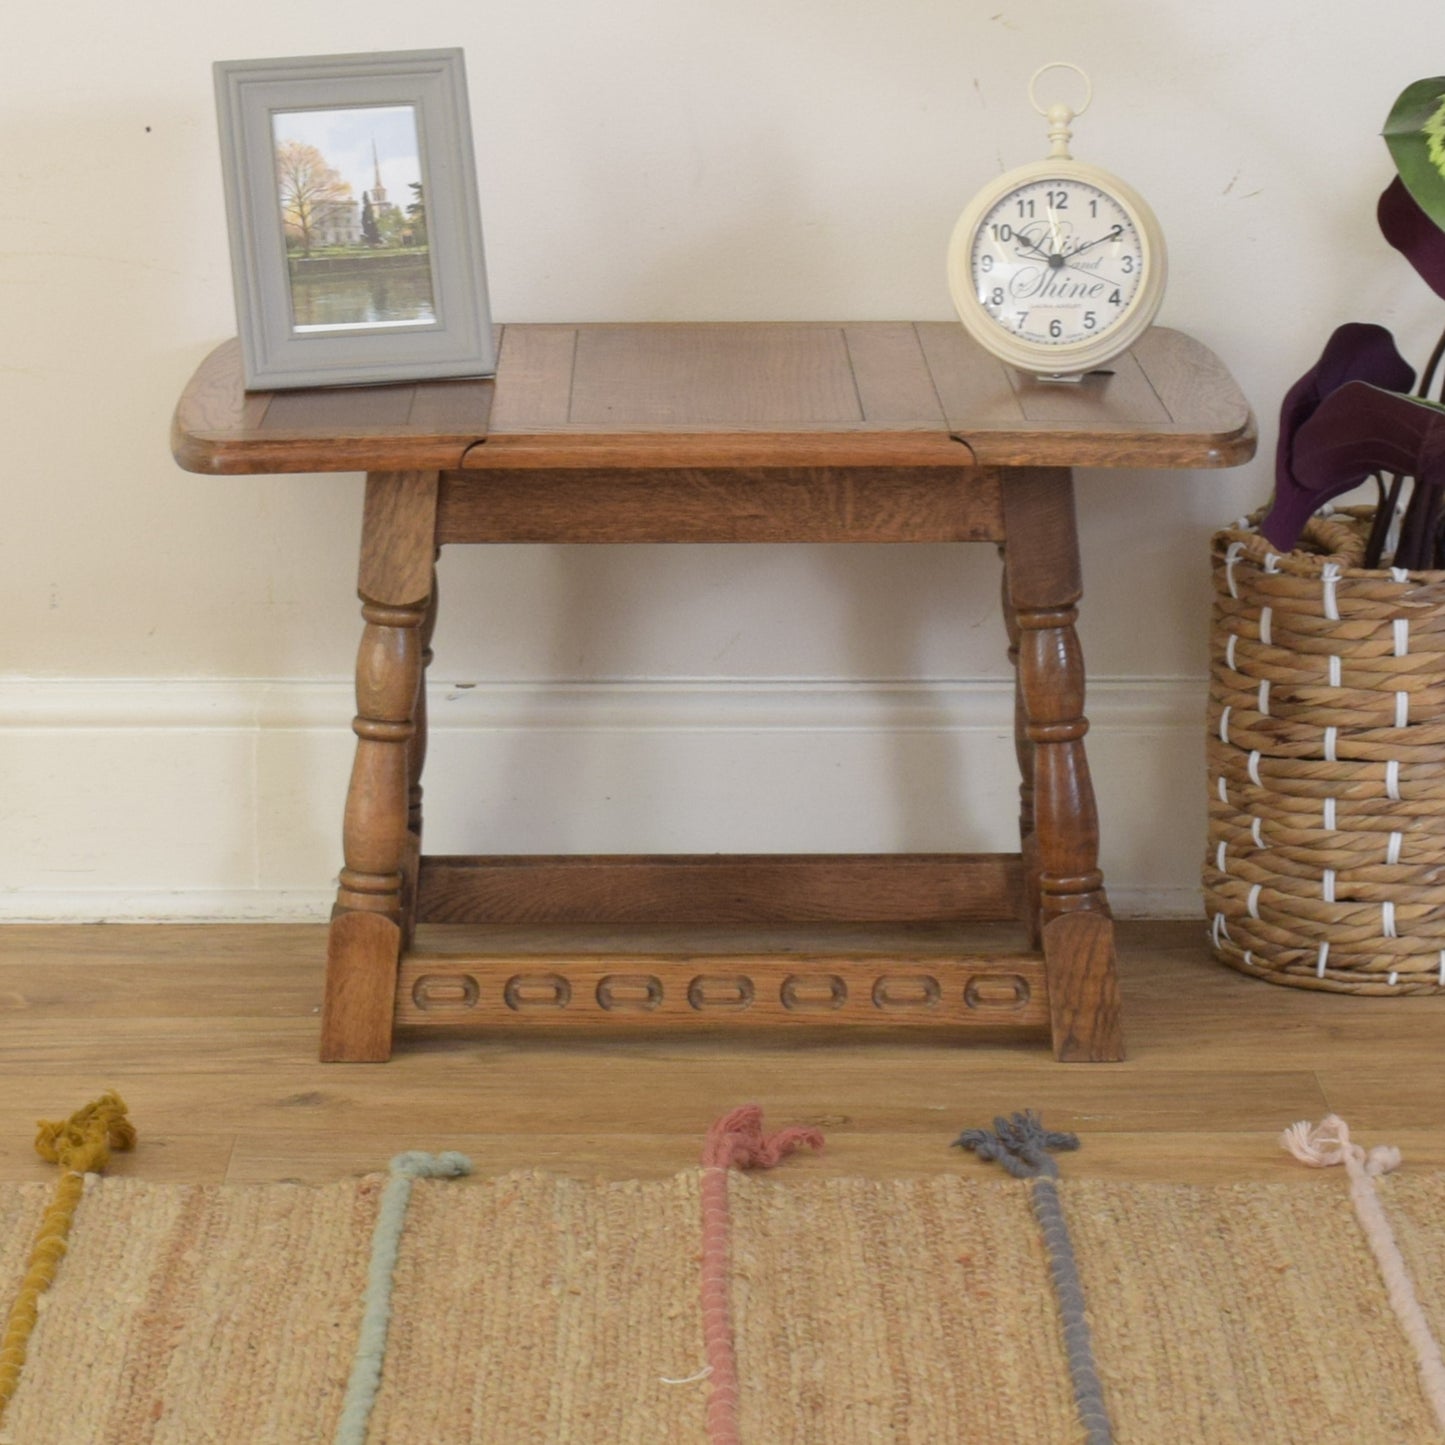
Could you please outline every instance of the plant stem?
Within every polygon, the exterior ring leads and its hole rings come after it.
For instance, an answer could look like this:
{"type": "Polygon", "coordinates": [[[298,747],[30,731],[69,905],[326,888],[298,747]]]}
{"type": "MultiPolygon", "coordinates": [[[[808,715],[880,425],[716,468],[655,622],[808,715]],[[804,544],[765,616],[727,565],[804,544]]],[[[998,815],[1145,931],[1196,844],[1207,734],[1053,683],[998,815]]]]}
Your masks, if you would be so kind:
{"type": "Polygon", "coordinates": [[[1440,487],[1420,484],[1417,478],[1401,529],[1400,539],[1393,562],[1395,566],[1413,570],[1428,568],[1433,565],[1434,542],[1440,507],[1440,487]]]}
{"type": "Polygon", "coordinates": [[[1390,478],[1387,491],[1382,479],[1377,478],[1381,488],[1381,494],[1362,562],[1366,569],[1378,569],[1381,565],[1384,547],[1398,503],[1404,480],[1402,476],[1397,475],[1390,478]]]}
{"type": "Polygon", "coordinates": [[[1421,378],[1416,394],[1420,398],[1427,399],[1433,382],[1435,373],[1442,359],[1445,355],[1445,331],[1441,336],[1431,354],[1421,378]]]}
{"type": "MultiPolygon", "coordinates": [[[[1442,538],[1438,535],[1441,521],[1438,488],[1421,486],[1416,478],[1402,522],[1393,565],[1415,569],[1439,566],[1442,538]]],[[[1378,510],[1367,543],[1363,564],[1367,569],[1381,566],[1385,540],[1398,503],[1403,477],[1394,477],[1386,501],[1378,510]]],[[[1445,355],[1445,331],[1442,332],[1429,357],[1414,394],[1418,398],[1428,400],[1435,376],[1445,355]]],[[[1442,381],[1441,399],[1445,402],[1445,381],[1442,381]]]]}

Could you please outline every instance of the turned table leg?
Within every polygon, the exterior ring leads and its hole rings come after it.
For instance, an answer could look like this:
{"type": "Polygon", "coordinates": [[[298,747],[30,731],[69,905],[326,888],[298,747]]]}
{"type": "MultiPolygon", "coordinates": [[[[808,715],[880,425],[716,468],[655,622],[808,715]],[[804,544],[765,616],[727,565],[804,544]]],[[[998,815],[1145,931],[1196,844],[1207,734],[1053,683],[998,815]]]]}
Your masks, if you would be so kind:
{"type": "Polygon", "coordinates": [[[408,744],[408,836],[403,867],[403,949],[412,947],[416,913],[416,903],[423,838],[423,777],[428,741],[428,717],[426,687],[428,669],[433,659],[432,643],[438,611],[438,584],[433,566],[428,605],[420,627],[420,665],[412,716],[413,732],[408,744]]]}
{"type": "Polygon", "coordinates": [[[383,1061],[390,1053],[397,969],[411,925],[418,838],[411,828],[413,788],[419,793],[421,749],[417,719],[432,593],[437,475],[433,473],[381,473],[368,476],[359,587],[365,623],[356,670],[357,714],[353,726],[358,741],[343,825],[344,860],[329,936],[320,1051],[323,1061],[383,1061]]]}
{"type": "Polygon", "coordinates": [[[1039,912],[1056,1058],[1067,1061],[1107,1061],[1123,1058],[1113,927],[1098,865],[1097,812],[1083,740],[1088,727],[1084,712],[1085,671],[1075,627],[1082,590],[1071,476],[1065,469],[1021,469],[1003,474],[1006,584],[1018,631],[1018,687],[1033,773],[1034,832],[1039,872],[1039,912]]]}
{"type": "Polygon", "coordinates": [[[1008,656],[1015,673],[1015,696],[1014,719],[1015,748],[1021,779],[1019,793],[1019,830],[1024,879],[1023,919],[1028,930],[1028,946],[1036,950],[1042,948],[1039,862],[1034,817],[1034,769],[1033,746],[1027,731],[1028,724],[1024,696],[1018,669],[1020,632],[1017,616],[1010,594],[1006,556],[1002,584],[1003,613],[1009,643],[1008,656]]]}

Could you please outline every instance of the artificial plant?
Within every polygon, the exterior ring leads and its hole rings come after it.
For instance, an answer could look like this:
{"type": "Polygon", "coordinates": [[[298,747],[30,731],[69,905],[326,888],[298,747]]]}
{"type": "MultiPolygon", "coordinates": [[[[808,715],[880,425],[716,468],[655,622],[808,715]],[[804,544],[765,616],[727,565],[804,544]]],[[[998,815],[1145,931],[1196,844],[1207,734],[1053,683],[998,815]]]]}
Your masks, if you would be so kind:
{"type": "MultiPolygon", "coordinates": [[[[1309,517],[1324,503],[1373,478],[1380,498],[1363,565],[1381,567],[1392,523],[1398,514],[1405,480],[1413,481],[1391,560],[1394,567],[1445,568],[1445,388],[1439,401],[1430,397],[1445,349],[1443,334],[1418,379],[1385,327],[1351,322],[1335,330],[1318,361],[1289,391],[1282,405],[1274,497],[1259,529],[1280,550],[1292,549],[1309,517]]],[[[1388,115],[1383,134],[1398,172],[1378,201],[1377,218],[1384,238],[1405,256],[1436,294],[1445,300],[1445,76],[1416,81],[1401,93],[1388,115]]]]}

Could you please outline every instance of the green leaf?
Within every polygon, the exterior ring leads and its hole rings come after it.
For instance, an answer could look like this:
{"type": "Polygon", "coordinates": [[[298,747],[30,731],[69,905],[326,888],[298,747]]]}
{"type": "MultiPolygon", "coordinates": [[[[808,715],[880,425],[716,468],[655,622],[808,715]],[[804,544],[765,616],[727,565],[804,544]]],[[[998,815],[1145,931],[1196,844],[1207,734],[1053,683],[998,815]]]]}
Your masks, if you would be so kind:
{"type": "Polygon", "coordinates": [[[1445,77],[1435,77],[1414,82],[1403,91],[1393,105],[1382,132],[1402,181],[1416,202],[1438,227],[1445,231],[1445,77]]]}

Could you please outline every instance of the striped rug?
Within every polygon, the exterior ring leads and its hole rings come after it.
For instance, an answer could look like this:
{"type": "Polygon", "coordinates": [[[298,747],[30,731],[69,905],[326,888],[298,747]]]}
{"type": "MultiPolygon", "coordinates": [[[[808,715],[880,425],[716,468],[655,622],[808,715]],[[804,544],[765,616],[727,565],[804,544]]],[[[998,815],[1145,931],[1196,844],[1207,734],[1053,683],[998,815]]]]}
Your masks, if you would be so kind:
{"type": "MultiPolygon", "coordinates": [[[[1081,1439],[1049,1264],[1024,1181],[965,1177],[961,1157],[955,1172],[924,1179],[873,1181],[728,1172],[725,1289],[736,1387],[735,1437],[751,1445],[853,1442],[1067,1442],[1081,1439]]],[[[400,1445],[709,1442],[715,1381],[700,1299],[704,1170],[657,1182],[587,1184],[533,1173],[491,1178],[409,1178],[376,1359],[376,1389],[359,1416],[362,1440],[400,1445]]],[[[137,1445],[141,1442],[295,1445],[337,1441],[356,1374],[374,1236],[389,1184],[384,1176],[327,1186],[179,1186],[89,1175],[53,1286],[46,1292],[0,1439],[13,1445],[137,1445]]],[[[1084,1287],[1103,1397],[1118,1442],[1407,1443],[1440,1440],[1412,1352],[1338,1172],[1282,1185],[1195,1187],[1069,1181],[1057,1182],[1084,1287]]],[[[1411,1176],[1407,1167],[1376,1184],[1435,1338],[1445,1331],[1445,1176],[1411,1176]]],[[[40,1184],[0,1188],[0,1294],[13,1296],[52,1189],[40,1184]]]]}

